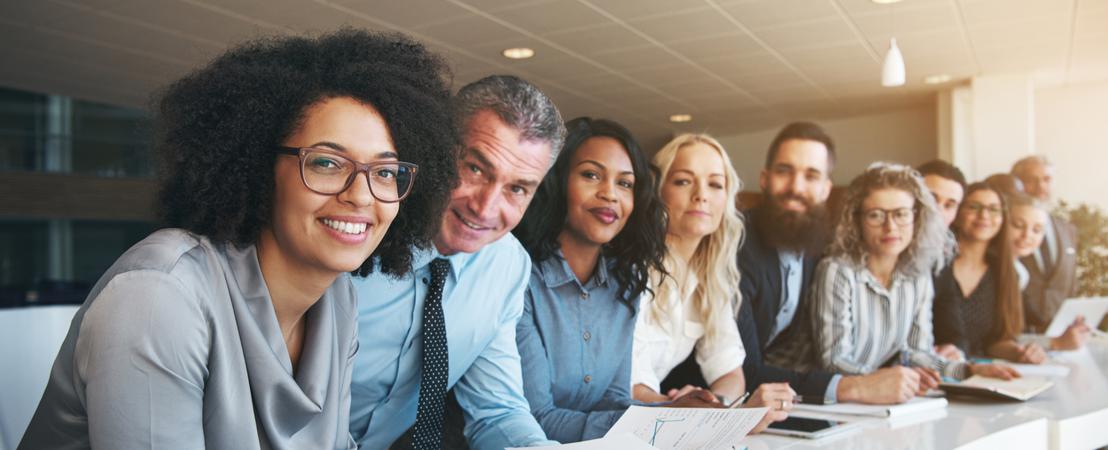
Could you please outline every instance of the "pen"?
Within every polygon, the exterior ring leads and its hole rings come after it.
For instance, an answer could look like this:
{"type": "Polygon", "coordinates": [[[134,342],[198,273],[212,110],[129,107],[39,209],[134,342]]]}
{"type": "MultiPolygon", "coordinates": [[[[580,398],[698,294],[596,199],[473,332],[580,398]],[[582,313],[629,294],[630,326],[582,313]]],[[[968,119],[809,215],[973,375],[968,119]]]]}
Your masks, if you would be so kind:
{"type": "Polygon", "coordinates": [[[735,408],[741,406],[750,395],[750,392],[746,392],[741,396],[733,402],[728,405],[727,404],[727,408],[735,408]]]}

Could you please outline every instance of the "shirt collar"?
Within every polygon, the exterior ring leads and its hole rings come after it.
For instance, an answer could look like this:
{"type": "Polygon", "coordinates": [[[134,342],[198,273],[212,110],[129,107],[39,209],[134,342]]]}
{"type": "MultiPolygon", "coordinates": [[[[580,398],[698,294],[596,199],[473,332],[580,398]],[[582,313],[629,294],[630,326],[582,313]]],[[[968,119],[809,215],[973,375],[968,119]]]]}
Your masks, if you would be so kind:
{"type": "Polygon", "coordinates": [[[477,253],[464,253],[460,252],[449,256],[445,256],[438,252],[433,243],[428,249],[413,249],[413,271],[418,271],[422,270],[426,267],[435,259],[441,257],[447,259],[450,263],[451,272],[456,280],[460,278],[460,274],[462,270],[477,253]]]}
{"type": "MultiPolygon", "coordinates": [[[[578,282],[576,276],[568,264],[560,247],[552,257],[548,258],[541,263],[544,283],[550,288],[554,288],[572,282],[578,282]]],[[[590,283],[598,286],[602,286],[607,284],[609,276],[608,271],[608,260],[602,252],[599,256],[597,262],[597,266],[594,276],[590,279],[590,283]]]]}

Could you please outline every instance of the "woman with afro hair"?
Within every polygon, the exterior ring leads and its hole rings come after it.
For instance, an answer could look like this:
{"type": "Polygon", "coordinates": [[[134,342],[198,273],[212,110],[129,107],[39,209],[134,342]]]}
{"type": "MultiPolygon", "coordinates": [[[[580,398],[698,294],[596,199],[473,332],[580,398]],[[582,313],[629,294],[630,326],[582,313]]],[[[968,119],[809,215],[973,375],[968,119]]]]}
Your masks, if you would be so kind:
{"type": "Polygon", "coordinates": [[[258,40],[233,49],[166,88],[159,105],[157,149],[165,164],[158,207],[166,225],[124,253],[102,277],[77,313],[53,367],[46,391],[19,448],[33,449],[74,448],[355,448],[348,430],[352,361],[357,348],[356,299],[348,273],[382,272],[403,276],[411,267],[411,247],[428,247],[449,189],[454,183],[455,134],[450,113],[449,71],[440,58],[406,37],[347,30],[314,38],[286,37],[258,40]]]}

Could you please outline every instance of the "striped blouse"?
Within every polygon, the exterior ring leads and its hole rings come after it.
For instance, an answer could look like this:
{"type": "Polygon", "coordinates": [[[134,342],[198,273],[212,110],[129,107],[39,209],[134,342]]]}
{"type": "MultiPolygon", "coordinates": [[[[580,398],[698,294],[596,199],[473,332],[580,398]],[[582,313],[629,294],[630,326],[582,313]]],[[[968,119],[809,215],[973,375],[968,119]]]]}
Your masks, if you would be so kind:
{"type": "Polygon", "coordinates": [[[960,379],[964,378],[968,367],[965,363],[949,361],[933,353],[932,308],[934,289],[930,272],[912,276],[899,271],[895,272],[889,289],[883,286],[865,266],[855,264],[844,257],[828,257],[819,263],[814,276],[810,302],[816,361],[823,369],[846,374],[868,374],[891,362],[935,369],[945,376],[960,379]]]}

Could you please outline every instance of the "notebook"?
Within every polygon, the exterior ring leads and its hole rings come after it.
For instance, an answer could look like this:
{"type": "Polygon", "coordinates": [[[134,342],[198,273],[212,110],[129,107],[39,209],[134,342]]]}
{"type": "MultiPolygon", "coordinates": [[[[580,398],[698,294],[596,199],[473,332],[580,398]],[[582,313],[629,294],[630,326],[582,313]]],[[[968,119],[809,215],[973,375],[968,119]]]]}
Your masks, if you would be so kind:
{"type": "Polygon", "coordinates": [[[872,405],[856,403],[843,403],[827,405],[794,404],[793,411],[807,411],[828,414],[840,414],[879,417],[896,417],[930,410],[943,409],[947,406],[947,399],[941,398],[915,397],[906,403],[893,405],[872,405]]]}
{"type": "Polygon", "coordinates": [[[1053,382],[1043,377],[1025,377],[1009,380],[1003,380],[975,375],[958,383],[941,383],[939,387],[949,395],[964,395],[994,399],[1026,401],[1045,391],[1053,386],[1053,382]]]}

